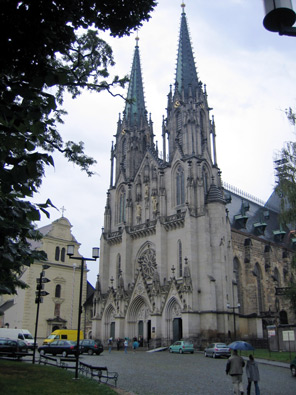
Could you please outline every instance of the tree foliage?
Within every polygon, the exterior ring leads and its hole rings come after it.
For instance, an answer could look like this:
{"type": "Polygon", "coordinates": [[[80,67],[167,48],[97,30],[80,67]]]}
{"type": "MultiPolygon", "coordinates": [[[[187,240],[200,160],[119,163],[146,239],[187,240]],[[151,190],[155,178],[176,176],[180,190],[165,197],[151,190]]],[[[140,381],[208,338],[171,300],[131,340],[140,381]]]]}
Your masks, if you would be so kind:
{"type": "MultiPolygon", "coordinates": [[[[277,162],[277,174],[278,182],[276,187],[276,191],[281,199],[281,209],[280,218],[282,222],[289,225],[292,230],[290,234],[291,237],[295,238],[296,220],[296,144],[293,140],[285,144],[279,155],[280,159],[277,162]]],[[[285,296],[289,302],[292,309],[296,314],[296,287],[295,280],[291,276],[291,281],[286,291],[285,296]]],[[[288,119],[292,125],[296,125],[296,117],[291,107],[285,111],[288,119]]],[[[291,263],[292,270],[296,270],[296,254],[294,253],[291,263]]]]}
{"type": "Polygon", "coordinates": [[[33,204],[27,200],[39,189],[47,165],[54,166],[52,152],[57,151],[92,176],[91,167],[96,161],[84,154],[83,142],[64,142],[58,130],[59,123],[63,122],[62,118],[65,113],[62,107],[64,93],[69,91],[74,99],[85,89],[97,92],[106,90],[113,94],[113,87],[123,86],[128,79],[116,76],[110,80],[109,69],[114,63],[111,47],[99,37],[99,31],[109,30],[112,36],[120,37],[141,26],[143,20],[148,20],[151,12],[157,3],[153,0],[140,0],[133,2],[126,0],[93,1],[89,0],[1,0],[0,15],[2,31],[0,42],[1,57],[0,62],[0,293],[14,293],[17,286],[25,286],[19,279],[24,265],[29,265],[36,259],[45,259],[44,253],[31,250],[28,239],[37,240],[42,236],[35,229],[33,223],[40,219],[40,210],[48,215],[47,208],[52,204],[50,200],[42,204],[33,204]]]}

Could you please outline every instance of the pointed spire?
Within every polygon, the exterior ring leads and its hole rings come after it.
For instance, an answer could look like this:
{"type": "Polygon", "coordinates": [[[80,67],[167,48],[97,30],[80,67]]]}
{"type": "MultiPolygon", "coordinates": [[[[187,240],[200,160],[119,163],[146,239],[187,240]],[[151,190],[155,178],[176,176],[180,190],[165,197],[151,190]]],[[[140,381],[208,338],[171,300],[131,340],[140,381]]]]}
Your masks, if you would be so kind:
{"type": "Polygon", "coordinates": [[[138,34],[136,38],[136,43],[133,61],[131,72],[129,85],[127,99],[131,102],[127,102],[124,113],[124,117],[123,117],[127,127],[138,126],[142,125],[147,122],[147,112],[145,108],[144,94],[140,61],[139,48],[138,43],[139,39],[138,34]]]}
{"type": "Polygon", "coordinates": [[[186,17],[185,8],[185,3],[180,4],[182,8],[181,23],[179,41],[177,61],[176,76],[176,82],[175,80],[176,88],[181,96],[184,90],[184,99],[188,98],[189,91],[195,93],[198,86],[198,79],[194,59],[192,48],[190,40],[186,17]]]}

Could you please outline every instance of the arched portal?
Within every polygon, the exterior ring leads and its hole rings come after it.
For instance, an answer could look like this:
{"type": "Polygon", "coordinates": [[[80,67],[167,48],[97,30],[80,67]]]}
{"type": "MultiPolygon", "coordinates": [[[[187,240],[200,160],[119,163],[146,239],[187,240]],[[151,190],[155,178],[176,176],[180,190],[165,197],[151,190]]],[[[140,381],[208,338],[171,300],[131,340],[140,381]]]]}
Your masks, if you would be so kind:
{"type": "Polygon", "coordinates": [[[151,333],[148,330],[149,326],[149,322],[151,322],[150,311],[149,303],[145,299],[143,296],[138,295],[133,301],[130,306],[128,313],[128,335],[130,338],[137,337],[137,338],[141,337],[147,340],[148,342],[151,337],[151,333]]]}
{"type": "Polygon", "coordinates": [[[168,343],[169,345],[170,343],[181,339],[183,334],[182,318],[181,311],[181,306],[174,297],[169,300],[166,309],[167,333],[167,337],[168,343]]]}
{"type": "Polygon", "coordinates": [[[114,306],[110,304],[105,311],[105,324],[104,339],[107,339],[111,337],[115,338],[115,310],[114,306]]]}

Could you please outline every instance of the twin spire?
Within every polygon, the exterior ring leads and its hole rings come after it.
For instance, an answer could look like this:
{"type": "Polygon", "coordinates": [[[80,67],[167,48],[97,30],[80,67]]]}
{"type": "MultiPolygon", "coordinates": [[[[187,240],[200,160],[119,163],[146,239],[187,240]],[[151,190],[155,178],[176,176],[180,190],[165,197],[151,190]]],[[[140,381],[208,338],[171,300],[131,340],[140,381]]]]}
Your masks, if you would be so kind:
{"type": "MultiPolygon", "coordinates": [[[[177,61],[175,84],[175,88],[181,97],[184,91],[184,99],[188,98],[190,90],[189,86],[194,94],[198,86],[198,78],[188,29],[185,10],[185,3],[181,4],[182,9],[177,61]]],[[[147,112],[145,106],[144,94],[138,43],[139,39],[137,35],[135,48],[127,97],[128,101],[126,104],[123,119],[125,123],[128,127],[142,127],[147,121],[147,112]]]]}
{"type": "Polygon", "coordinates": [[[147,123],[147,112],[145,108],[144,92],[143,87],[140,59],[138,42],[139,40],[138,35],[136,38],[136,43],[134,55],[131,72],[129,85],[127,97],[127,101],[124,113],[124,118],[125,122],[128,127],[136,127],[142,125],[146,121],[147,123]]]}

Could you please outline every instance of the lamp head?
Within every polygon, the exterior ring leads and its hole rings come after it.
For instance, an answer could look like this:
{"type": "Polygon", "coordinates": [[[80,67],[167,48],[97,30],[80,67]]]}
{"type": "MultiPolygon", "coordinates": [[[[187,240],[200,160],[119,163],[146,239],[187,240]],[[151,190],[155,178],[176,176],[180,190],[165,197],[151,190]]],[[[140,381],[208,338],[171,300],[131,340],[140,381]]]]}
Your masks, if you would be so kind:
{"type": "Polygon", "coordinates": [[[69,256],[73,256],[74,254],[74,245],[68,245],[67,248],[67,255],[69,256]]]}
{"type": "Polygon", "coordinates": [[[92,257],[96,259],[99,258],[99,248],[97,247],[93,247],[92,252],[92,257]]]}
{"type": "Polygon", "coordinates": [[[296,19],[296,15],[293,9],[291,0],[263,0],[264,2],[265,13],[266,15],[263,21],[263,24],[266,29],[272,32],[279,32],[282,27],[292,27],[294,24],[296,19]]]}

